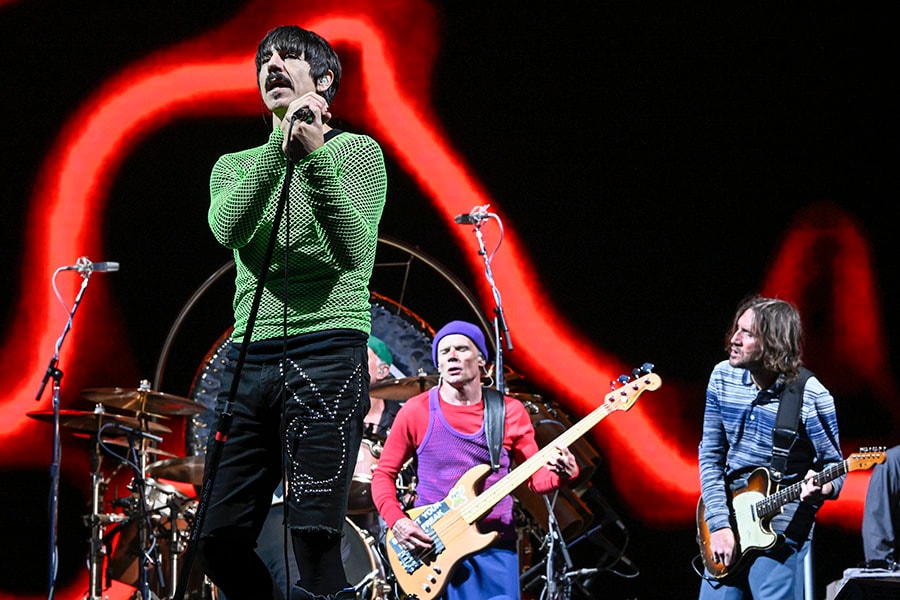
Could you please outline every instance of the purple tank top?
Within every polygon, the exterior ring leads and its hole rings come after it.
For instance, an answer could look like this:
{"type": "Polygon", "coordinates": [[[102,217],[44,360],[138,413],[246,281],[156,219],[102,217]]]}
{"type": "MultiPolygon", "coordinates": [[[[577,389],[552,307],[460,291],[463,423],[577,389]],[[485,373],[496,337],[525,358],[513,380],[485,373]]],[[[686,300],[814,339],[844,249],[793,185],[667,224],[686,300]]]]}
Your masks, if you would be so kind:
{"type": "MultiPolygon", "coordinates": [[[[473,466],[491,463],[483,424],[475,434],[464,434],[452,428],[446,420],[442,411],[438,391],[440,386],[434,386],[429,392],[429,424],[422,443],[417,449],[417,473],[418,477],[416,506],[429,505],[443,500],[456,482],[473,466]]],[[[479,523],[479,530],[483,532],[496,531],[501,534],[501,539],[516,539],[517,534],[513,520],[513,497],[507,494],[479,523]]],[[[496,473],[491,472],[484,481],[485,490],[491,486],[509,472],[510,458],[505,446],[500,454],[500,470],[496,473]]]]}

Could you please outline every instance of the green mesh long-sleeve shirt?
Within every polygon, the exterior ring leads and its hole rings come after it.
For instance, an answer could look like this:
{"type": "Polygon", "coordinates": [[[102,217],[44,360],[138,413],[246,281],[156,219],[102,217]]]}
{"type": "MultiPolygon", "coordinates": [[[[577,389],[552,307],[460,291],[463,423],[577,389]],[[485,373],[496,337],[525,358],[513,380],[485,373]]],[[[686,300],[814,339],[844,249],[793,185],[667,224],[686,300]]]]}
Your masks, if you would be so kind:
{"type": "MultiPolygon", "coordinates": [[[[387,179],[382,152],[376,141],[367,136],[341,132],[294,165],[289,202],[282,219],[251,342],[284,336],[285,304],[287,309],[287,336],[339,328],[370,332],[369,281],[374,263],[380,218],[385,204],[387,179]],[[285,244],[289,249],[288,266],[285,270],[285,244]],[[285,271],[288,278],[285,295],[285,271]]],[[[233,250],[236,267],[236,289],[233,304],[235,320],[234,340],[243,341],[261,266],[264,259],[288,163],[281,149],[283,133],[274,128],[267,142],[259,147],[224,155],[213,166],[210,183],[211,203],[207,218],[214,236],[222,245],[233,250]]]]}

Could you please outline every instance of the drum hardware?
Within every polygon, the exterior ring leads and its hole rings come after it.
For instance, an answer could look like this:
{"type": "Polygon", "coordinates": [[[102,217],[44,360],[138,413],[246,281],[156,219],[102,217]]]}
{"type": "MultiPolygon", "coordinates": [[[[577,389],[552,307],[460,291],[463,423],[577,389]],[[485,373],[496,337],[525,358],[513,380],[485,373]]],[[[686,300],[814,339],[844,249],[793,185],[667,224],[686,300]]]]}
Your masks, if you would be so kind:
{"type": "MultiPolygon", "coordinates": [[[[107,446],[111,439],[103,437],[112,433],[119,437],[119,444],[129,447],[132,456],[126,459],[113,455],[138,469],[142,467],[147,451],[149,440],[163,441],[156,433],[170,433],[171,429],[163,425],[146,420],[106,412],[103,404],[96,404],[94,411],[68,410],[47,411],[33,411],[26,414],[30,417],[45,422],[55,423],[78,432],[91,432],[91,438],[91,513],[83,518],[90,531],[90,542],[88,556],[89,580],[89,590],[85,595],[85,600],[102,600],[103,580],[102,566],[107,553],[107,544],[104,538],[104,527],[127,520],[127,516],[103,513],[103,501],[110,479],[102,474],[102,450],[110,452],[107,446]]],[[[112,473],[118,472],[119,466],[112,473]]]]}
{"type": "Polygon", "coordinates": [[[520,577],[522,591],[526,592],[541,581],[544,585],[540,596],[542,600],[569,600],[572,596],[573,586],[587,593],[582,582],[595,574],[600,570],[596,568],[575,568],[574,564],[568,550],[568,545],[565,540],[554,516],[554,507],[556,499],[555,493],[552,503],[545,494],[543,498],[549,515],[547,531],[542,545],[545,555],[543,560],[526,571],[520,577]],[[544,574],[537,577],[535,575],[544,569],[544,574]]]}

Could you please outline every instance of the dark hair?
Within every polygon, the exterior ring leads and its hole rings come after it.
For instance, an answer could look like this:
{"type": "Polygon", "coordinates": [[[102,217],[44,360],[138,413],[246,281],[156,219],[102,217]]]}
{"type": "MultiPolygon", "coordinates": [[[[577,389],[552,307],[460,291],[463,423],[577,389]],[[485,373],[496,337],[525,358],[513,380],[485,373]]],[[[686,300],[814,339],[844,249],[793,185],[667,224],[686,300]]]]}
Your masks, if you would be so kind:
{"type": "Polygon", "coordinates": [[[731,348],[731,339],[738,328],[738,319],[748,310],[754,311],[753,332],[760,345],[762,363],[767,369],[785,375],[788,382],[797,376],[802,365],[802,343],[803,333],[800,315],[795,305],[783,300],[756,295],[746,299],[738,306],[730,332],[726,338],[726,350],[731,348]]]}
{"type": "Polygon", "coordinates": [[[294,53],[303,58],[310,66],[310,74],[314,82],[318,82],[330,69],[333,74],[332,84],[321,94],[330,105],[338,89],[341,76],[341,65],[337,54],[326,40],[317,34],[294,25],[277,27],[268,32],[259,43],[255,60],[257,76],[263,64],[274,51],[294,53]]]}

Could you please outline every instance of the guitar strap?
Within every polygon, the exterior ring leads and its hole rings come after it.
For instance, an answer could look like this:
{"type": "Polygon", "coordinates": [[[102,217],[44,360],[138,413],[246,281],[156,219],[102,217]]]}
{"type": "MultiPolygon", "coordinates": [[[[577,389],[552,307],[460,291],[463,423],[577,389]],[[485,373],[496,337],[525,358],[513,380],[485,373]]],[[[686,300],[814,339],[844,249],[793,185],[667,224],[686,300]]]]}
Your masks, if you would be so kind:
{"type": "Polygon", "coordinates": [[[773,433],[773,450],[770,468],[772,480],[779,484],[785,475],[789,453],[796,440],[803,394],[806,381],[813,375],[806,367],[801,367],[797,378],[791,382],[785,385],[780,395],[780,401],[773,433]]]}
{"type": "Polygon", "coordinates": [[[500,454],[505,432],[505,400],[502,394],[497,390],[492,388],[482,387],[482,394],[484,405],[484,421],[485,435],[490,455],[492,472],[497,472],[500,467],[500,454]]]}

